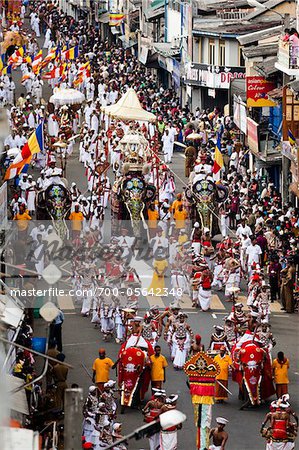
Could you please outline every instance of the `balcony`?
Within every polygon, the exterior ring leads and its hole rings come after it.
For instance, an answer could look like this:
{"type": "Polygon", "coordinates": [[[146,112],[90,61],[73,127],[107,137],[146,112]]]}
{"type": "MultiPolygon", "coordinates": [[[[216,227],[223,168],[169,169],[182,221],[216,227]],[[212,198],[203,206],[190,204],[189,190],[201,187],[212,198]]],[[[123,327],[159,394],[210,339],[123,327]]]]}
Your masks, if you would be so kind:
{"type": "Polygon", "coordinates": [[[277,57],[277,61],[275,64],[276,69],[280,70],[280,71],[285,73],[290,76],[299,76],[299,46],[291,43],[293,42],[285,42],[280,38],[278,49],[277,57]]]}

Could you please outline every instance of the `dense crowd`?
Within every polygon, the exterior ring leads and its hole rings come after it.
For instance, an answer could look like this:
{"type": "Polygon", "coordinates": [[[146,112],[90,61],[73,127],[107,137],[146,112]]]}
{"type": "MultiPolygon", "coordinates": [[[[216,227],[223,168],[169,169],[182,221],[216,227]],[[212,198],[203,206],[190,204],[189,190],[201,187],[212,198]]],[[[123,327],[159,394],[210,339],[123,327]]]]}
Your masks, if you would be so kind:
{"type": "MultiPolygon", "coordinates": [[[[137,348],[144,355],[142,372],[136,382],[137,398],[126,403],[138,407],[145,397],[142,388],[151,382],[152,397],[142,410],[148,424],[164,412],[176,408],[178,396],[164,391],[167,358],[161,354],[161,339],[166,341],[174,368],[181,371],[189,358],[206,349],[220,369],[216,385],[215,400],[220,403],[228,401],[228,380],[230,371],[238,383],[245,408],[250,404],[240,377],[240,349],[247,343],[256,345],[263,356],[264,399],[274,394],[272,374],[279,402],[288,393],[289,359],[280,350],[272,363],[271,351],[277,343],[271,324],[271,304],[279,300],[282,310],[292,314],[298,309],[297,290],[299,215],[292,203],[282,201],[279,187],[268,177],[249,167],[249,154],[231,117],[224,117],[220,109],[191,111],[188,106],[182,107],[175,89],[162,87],[157,77],[150,71],[144,76],[145,70],[131,51],[101,40],[100,31],[63,13],[52,2],[33,2],[29,6],[31,34],[26,45],[26,55],[13,63],[21,69],[24,91],[16,100],[14,79],[2,73],[0,83],[0,102],[7,107],[10,132],[4,143],[6,153],[4,165],[8,171],[12,160],[39,126],[44,128],[44,148],[31,159],[30,174],[22,173],[10,183],[10,216],[16,221],[18,244],[27,243],[22,262],[41,279],[45,268],[53,259],[48,245],[54,237],[72,242],[71,284],[76,292],[75,301],[83,317],[89,317],[107,342],[113,338],[121,345],[117,361],[113,362],[101,348],[93,366],[93,382],[84,405],[82,448],[100,449],[122,438],[121,423],[117,421],[116,396],[125,390],[126,379],[121,370],[126,351],[137,348]],[[134,235],[130,216],[114,218],[114,194],[130,170],[130,164],[142,165],[142,181],[155,189],[155,195],[145,206],[143,216],[146,251],[139,260],[145,259],[151,268],[150,284],[144,286],[143,271],[134,264],[142,252],[139,236],[134,235]],[[192,330],[183,311],[185,297],[191,298],[193,307],[205,312],[211,310],[212,292],[224,291],[225,299],[233,306],[221,325],[215,325],[209,345],[203,345],[198,330],[192,330]],[[143,109],[157,116],[156,122],[110,119],[104,109],[116,103],[130,88],[134,90],[143,109]],[[74,87],[85,95],[86,101],[80,106],[46,104],[46,81],[54,94],[64,89],[74,87]],[[86,171],[85,189],[81,192],[71,175],[65,176],[68,157],[79,151],[79,159],[86,171]],[[223,191],[216,204],[211,201],[206,205],[211,217],[208,225],[198,206],[201,200],[199,191],[194,193],[193,186],[210,186],[216,199],[217,185],[223,191]],[[138,313],[140,295],[166,298],[165,311],[154,305],[140,317],[138,313]],[[183,148],[185,156],[185,178],[183,186],[171,166],[175,153],[183,148]],[[137,136],[146,146],[127,151],[122,139],[129,135],[137,136]],[[40,70],[35,71],[34,62],[38,52],[41,32],[46,36],[43,45],[46,63],[38,60],[40,70]],[[105,223],[111,218],[115,234],[108,241],[105,234],[105,223]],[[109,371],[119,365],[119,391],[109,371]],[[217,150],[221,152],[223,163],[216,175],[214,169],[217,150]],[[59,207],[52,202],[52,186],[59,187],[59,207]],[[69,60],[62,54],[78,46],[79,55],[69,60]],[[43,223],[31,224],[32,219],[51,220],[51,224],[43,223]],[[246,283],[246,301],[240,295],[246,283]],[[79,149],[73,138],[79,135],[79,149]]],[[[55,386],[52,404],[62,410],[68,374],[62,351],[61,328],[64,316],[61,312],[52,324],[48,355],[54,358],[47,372],[47,393],[55,386]]],[[[13,374],[28,383],[26,390],[30,409],[38,409],[39,405],[32,406],[33,357],[29,350],[17,354],[13,374]]],[[[156,433],[150,439],[150,449],[177,449],[177,427],[156,433]]],[[[212,430],[213,449],[224,448],[228,435],[223,430],[227,419],[217,418],[218,427],[212,430]]],[[[30,349],[32,329],[25,324],[20,333],[23,345],[30,349]]],[[[13,244],[6,251],[7,260],[16,263],[13,244]]],[[[14,22],[11,31],[25,30],[14,22]]],[[[12,57],[17,49],[10,49],[6,58],[12,57]]],[[[114,449],[126,448],[124,443],[114,449]]]]}

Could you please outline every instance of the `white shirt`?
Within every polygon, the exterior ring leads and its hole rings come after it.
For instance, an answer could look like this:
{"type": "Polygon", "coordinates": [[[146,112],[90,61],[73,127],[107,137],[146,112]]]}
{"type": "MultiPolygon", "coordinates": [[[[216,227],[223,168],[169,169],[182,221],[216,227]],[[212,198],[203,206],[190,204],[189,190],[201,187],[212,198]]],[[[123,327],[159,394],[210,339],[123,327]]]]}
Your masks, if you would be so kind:
{"type": "Polygon", "coordinates": [[[239,237],[244,234],[244,235],[246,234],[247,236],[251,236],[252,234],[251,228],[247,225],[246,225],[243,227],[242,225],[238,225],[240,226],[238,227],[236,233],[237,237],[239,237]]]}
{"type": "Polygon", "coordinates": [[[259,263],[259,257],[262,253],[261,247],[257,244],[254,245],[252,244],[248,246],[246,251],[246,255],[248,255],[248,265],[252,265],[255,261],[255,263],[259,263]]]}

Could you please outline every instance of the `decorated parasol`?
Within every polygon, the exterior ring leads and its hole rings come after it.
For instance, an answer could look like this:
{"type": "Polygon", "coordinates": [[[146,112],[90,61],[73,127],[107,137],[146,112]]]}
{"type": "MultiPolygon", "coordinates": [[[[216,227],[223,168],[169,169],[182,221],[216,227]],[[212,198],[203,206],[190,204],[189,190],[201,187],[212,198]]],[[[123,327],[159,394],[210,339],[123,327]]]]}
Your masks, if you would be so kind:
{"type": "Polygon", "coordinates": [[[103,107],[101,109],[104,113],[110,117],[125,121],[133,120],[147,122],[155,122],[157,117],[153,114],[143,109],[141,105],[136,92],[133,88],[129,88],[125,94],[119,99],[117,103],[109,106],[103,107]]]}
{"type": "Polygon", "coordinates": [[[85,96],[79,91],[75,89],[69,88],[71,89],[63,89],[57,88],[54,94],[51,96],[49,101],[55,105],[55,106],[70,105],[74,105],[83,103],[85,99],[85,96]]]}
{"type": "Polygon", "coordinates": [[[197,140],[202,139],[202,135],[198,133],[192,132],[194,133],[192,133],[187,136],[186,135],[186,140],[197,140]]]}

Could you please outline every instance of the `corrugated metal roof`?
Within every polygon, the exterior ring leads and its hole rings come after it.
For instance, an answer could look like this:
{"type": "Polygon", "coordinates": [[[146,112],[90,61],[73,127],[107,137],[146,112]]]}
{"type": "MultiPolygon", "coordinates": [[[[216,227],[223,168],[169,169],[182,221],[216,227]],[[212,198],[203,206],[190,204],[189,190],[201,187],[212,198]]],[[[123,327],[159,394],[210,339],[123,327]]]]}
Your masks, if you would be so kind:
{"type": "Polygon", "coordinates": [[[283,27],[284,26],[280,25],[279,26],[257,31],[238,37],[238,40],[241,45],[246,45],[255,42],[260,41],[258,40],[269,38],[273,36],[278,36],[280,35],[283,28],[283,27]]]}
{"type": "Polygon", "coordinates": [[[235,37],[248,34],[251,30],[253,32],[270,29],[271,24],[273,28],[278,21],[273,21],[270,23],[266,21],[261,21],[258,23],[252,23],[244,21],[239,20],[232,23],[228,23],[225,21],[214,18],[212,19],[206,20],[203,18],[196,18],[195,16],[193,24],[193,31],[200,35],[201,34],[206,35],[210,32],[214,35],[232,35],[235,37]]]}
{"type": "Polygon", "coordinates": [[[257,63],[255,65],[255,70],[257,71],[263,76],[267,77],[279,71],[276,69],[275,64],[276,61],[277,63],[277,57],[273,57],[265,60],[263,62],[257,63]]]}
{"type": "Polygon", "coordinates": [[[170,43],[153,43],[153,49],[163,56],[168,57],[177,55],[180,53],[180,49],[176,47],[172,47],[172,44],[170,43]]]}
{"type": "Polygon", "coordinates": [[[248,58],[252,58],[260,56],[266,57],[269,56],[276,56],[277,54],[278,47],[278,43],[272,43],[274,44],[261,45],[257,46],[245,47],[242,50],[244,55],[248,58]]]}

